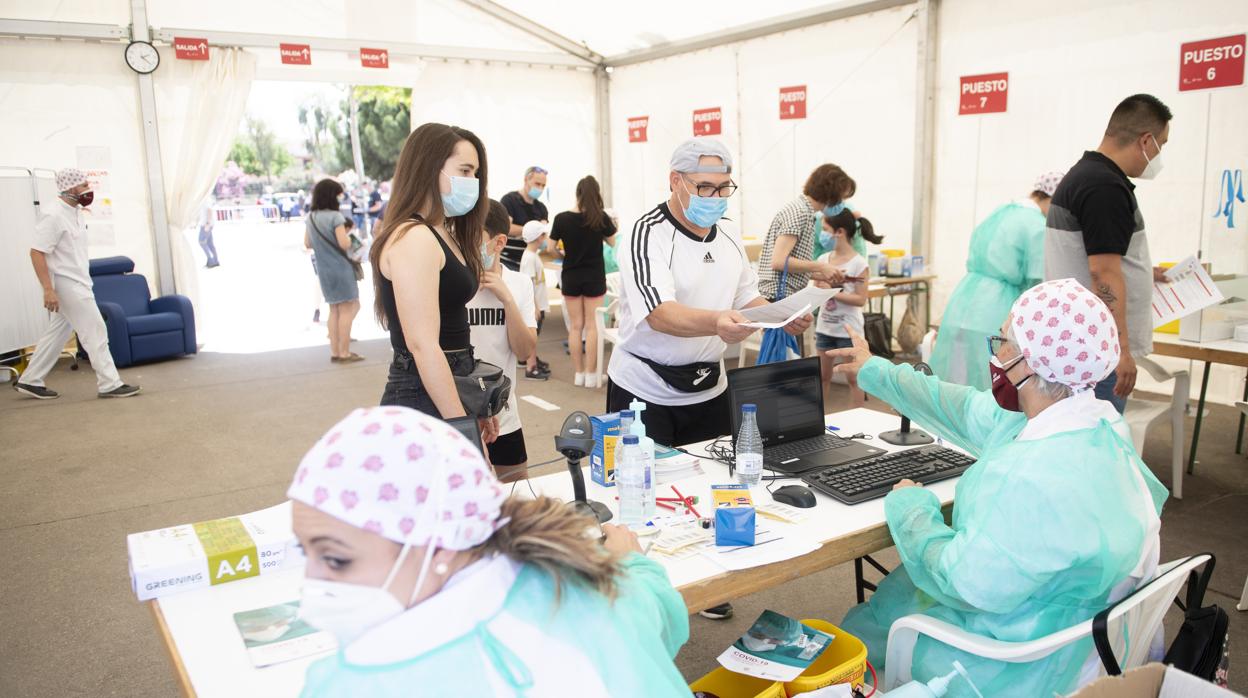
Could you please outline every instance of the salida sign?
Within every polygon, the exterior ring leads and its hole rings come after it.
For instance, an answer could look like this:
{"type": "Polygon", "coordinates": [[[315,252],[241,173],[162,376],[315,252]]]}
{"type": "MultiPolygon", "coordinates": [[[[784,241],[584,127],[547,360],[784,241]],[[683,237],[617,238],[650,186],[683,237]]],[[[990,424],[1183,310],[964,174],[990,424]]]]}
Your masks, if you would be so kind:
{"type": "Polygon", "coordinates": [[[960,90],[959,115],[993,113],[1005,112],[1007,108],[1008,90],[1009,83],[1008,72],[960,77],[960,90]]]}
{"type": "Polygon", "coordinates": [[[378,68],[388,69],[389,65],[388,60],[388,50],[381,49],[360,48],[360,59],[363,67],[378,68]]]}
{"type": "Polygon", "coordinates": [[[175,37],[173,43],[176,58],[186,60],[209,60],[209,45],[205,38],[175,37]]]}
{"type": "Polygon", "coordinates": [[[279,45],[280,50],[281,60],[282,64],[303,65],[310,65],[310,46],[305,44],[291,44],[283,43],[279,45]]]}
{"type": "Polygon", "coordinates": [[[780,120],[792,119],[806,119],[807,90],[805,85],[781,87],[779,93],[780,120]]]}
{"type": "Polygon", "coordinates": [[[1242,85],[1244,81],[1245,65],[1245,34],[1237,35],[1182,44],[1180,50],[1180,67],[1179,90],[1184,91],[1242,85]]]}
{"type": "Polygon", "coordinates": [[[627,120],[628,136],[629,143],[647,142],[648,116],[641,116],[639,117],[632,117],[627,120]]]}
{"type": "Polygon", "coordinates": [[[717,135],[721,134],[722,126],[722,110],[719,106],[714,108],[701,109],[693,111],[693,135],[698,136],[717,135]]]}

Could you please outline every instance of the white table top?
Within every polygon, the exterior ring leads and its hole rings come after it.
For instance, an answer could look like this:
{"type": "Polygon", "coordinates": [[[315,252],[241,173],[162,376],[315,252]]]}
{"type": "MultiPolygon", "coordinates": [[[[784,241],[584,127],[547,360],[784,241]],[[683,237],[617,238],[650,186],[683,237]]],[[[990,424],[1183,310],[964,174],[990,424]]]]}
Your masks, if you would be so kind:
{"type": "Polygon", "coordinates": [[[1153,339],[1154,344],[1160,343],[1212,350],[1240,353],[1248,353],[1248,342],[1237,341],[1231,338],[1205,342],[1196,342],[1180,339],[1178,334],[1153,332],[1153,339]]]}
{"type": "MultiPolygon", "coordinates": [[[[306,668],[314,658],[293,661],[261,669],[252,667],[232,617],[234,613],[298,599],[303,570],[295,569],[154,600],[162,613],[188,676],[198,696],[296,696],[301,689],[306,668]]],[[[817,505],[805,511],[802,531],[821,543],[882,525],[884,521],[883,498],[849,507],[821,493],[816,493],[817,505]]],[[[898,417],[865,409],[856,409],[827,415],[827,424],[838,427],[844,437],[861,431],[873,435],[898,427],[898,417]]],[[[725,573],[723,569],[701,555],[678,560],[668,560],[663,563],[674,586],[678,587],[725,573]]],[[[701,502],[710,502],[710,485],[731,483],[726,466],[708,459],[702,461],[703,475],[680,480],[676,484],[685,496],[698,495],[701,502]]],[[[537,493],[571,500],[571,481],[565,471],[529,480],[537,493]]],[[[585,473],[588,498],[602,502],[617,512],[614,488],[601,487],[590,480],[586,462],[585,473]]],[[[956,479],[933,484],[930,488],[943,502],[952,502],[956,479]]],[[[902,449],[874,439],[870,444],[889,451],[902,449]]],[[[756,498],[768,496],[761,486],[752,492],[756,498]]],[[[670,485],[659,485],[660,496],[668,496],[670,485]]],[[[523,481],[514,489],[517,494],[528,493],[523,481]]],[[[698,505],[699,512],[707,516],[712,507],[698,505]]],[[[703,453],[699,445],[687,449],[694,454],[703,453]]],[[[777,481],[776,486],[799,482],[777,481]]]]}

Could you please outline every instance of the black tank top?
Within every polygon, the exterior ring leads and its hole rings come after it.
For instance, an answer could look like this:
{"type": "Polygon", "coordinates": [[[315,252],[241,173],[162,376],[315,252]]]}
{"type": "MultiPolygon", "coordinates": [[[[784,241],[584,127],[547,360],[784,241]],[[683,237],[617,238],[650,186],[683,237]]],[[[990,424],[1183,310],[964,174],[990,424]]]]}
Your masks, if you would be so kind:
{"type": "MultiPolygon", "coordinates": [[[[443,249],[446,261],[439,273],[438,300],[440,319],[439,346],[445,351],[470,348],[470,329],[466,304],[477,294],[478,280],[466,265],[460,262],[438,233],[430,231],[443,249]]],[[[392,282],[383,275],[380,286],[382,303],[393,349],[397,352],[409,353],[398,314],[392,282]]],[[[416,221],[421,225],[426,225],[421,221],[416,221]]]]}

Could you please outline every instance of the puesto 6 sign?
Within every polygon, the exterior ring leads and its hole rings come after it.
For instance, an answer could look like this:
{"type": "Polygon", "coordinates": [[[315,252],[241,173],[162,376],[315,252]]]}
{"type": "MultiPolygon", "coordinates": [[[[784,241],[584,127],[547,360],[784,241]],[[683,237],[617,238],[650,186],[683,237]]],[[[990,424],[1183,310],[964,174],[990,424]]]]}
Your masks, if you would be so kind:
{"type": "Polygon", "coordinates": [[[693,132],[694,136],[718,135],[721,134],[722,124],[722,111],[720,107],[696,110],[693,113],[693,132]]]}
{"type": "Polygon", "coordinates": [[[302,65],[310,65],[310,46],[303,44],[293,44],[281,43],[280,48],[281,61],[283,64],[302,65]]]}
{"type": "Polygon", "coordinates": [[[1007,107],[1008,89],[1009,83],[1008,72],[971,76],[960,77],[960,90],[959,115],[1006,112],[1007,107]]]}
{"type": "Polygon", "coordinates": [[[361,65],[364,67],[388,69],[388,50],[381,49],[360,48],[360,55],[361,65]]]}
{"type": "Polygon", "coordinates": [[[647,142],[648,116],[642,116],[628,118],[627,122],[628,134],[628,139],[630,143],[643,142],[647,142]]]}
{"type": "Polygon", "coordinates": [[[1245,34],[1182,44],[1180,50],[1180,69],[1179,90],[1184,91],[1240,85],[1244,84],[1245,62],[1245,34]]]}
{"type": "Polygon", "coordinates": [[[779,94],[780,120],[795,119],[806,119],[807,90],[805,85],[800,86],[782,87],[779,94]]]}
{"type": "Polygon", "coordinates": [[[176,58],[186,60],[209,60],[209,46],[207,41],[201,38],[179,37],[175,37],[173,43],[176,58]]]}

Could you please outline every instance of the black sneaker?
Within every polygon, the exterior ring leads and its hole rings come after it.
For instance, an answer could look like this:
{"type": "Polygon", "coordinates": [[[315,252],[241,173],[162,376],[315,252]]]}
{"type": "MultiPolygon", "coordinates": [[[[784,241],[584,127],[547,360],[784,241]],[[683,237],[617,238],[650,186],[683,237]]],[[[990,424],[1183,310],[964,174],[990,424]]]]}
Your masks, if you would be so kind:
{"type": "Polygon", "coordinates": [[[36,386],[25,384],[19,382],[13,387],[17,392],[36,399],[45,400],[55,399],[59,397],[59,393],[55,391],[42,386],[36,386]]]}
{"type": "Polygon", "coordinates": [[[699,615],[705,618],[713,620],[725,620],[733,617],[733,608],[731,603],[725,603],[704,610],[699,612],[699,615]]]}
{"type": "Polygon", "coordinates": [[[537,358],[535,362],[538,368],[542,370],[543,372],[548,373],[550,372],[550,367],[549,363],[537,358]]]}
{"type": "Polygon", "coordinates": [[[138,394],[141,390],[140,386],[133,386],[124,384],[108,392],[97,393],[100,398],[119,398],[130,397],[138,394]]]}
{"type": "Polygon", "coordinates": [[[549,379],[550,375],[549,371],[543,371],[539,368],[525,371],[525,378],[528,380],[545,381],[549,379]]]}

